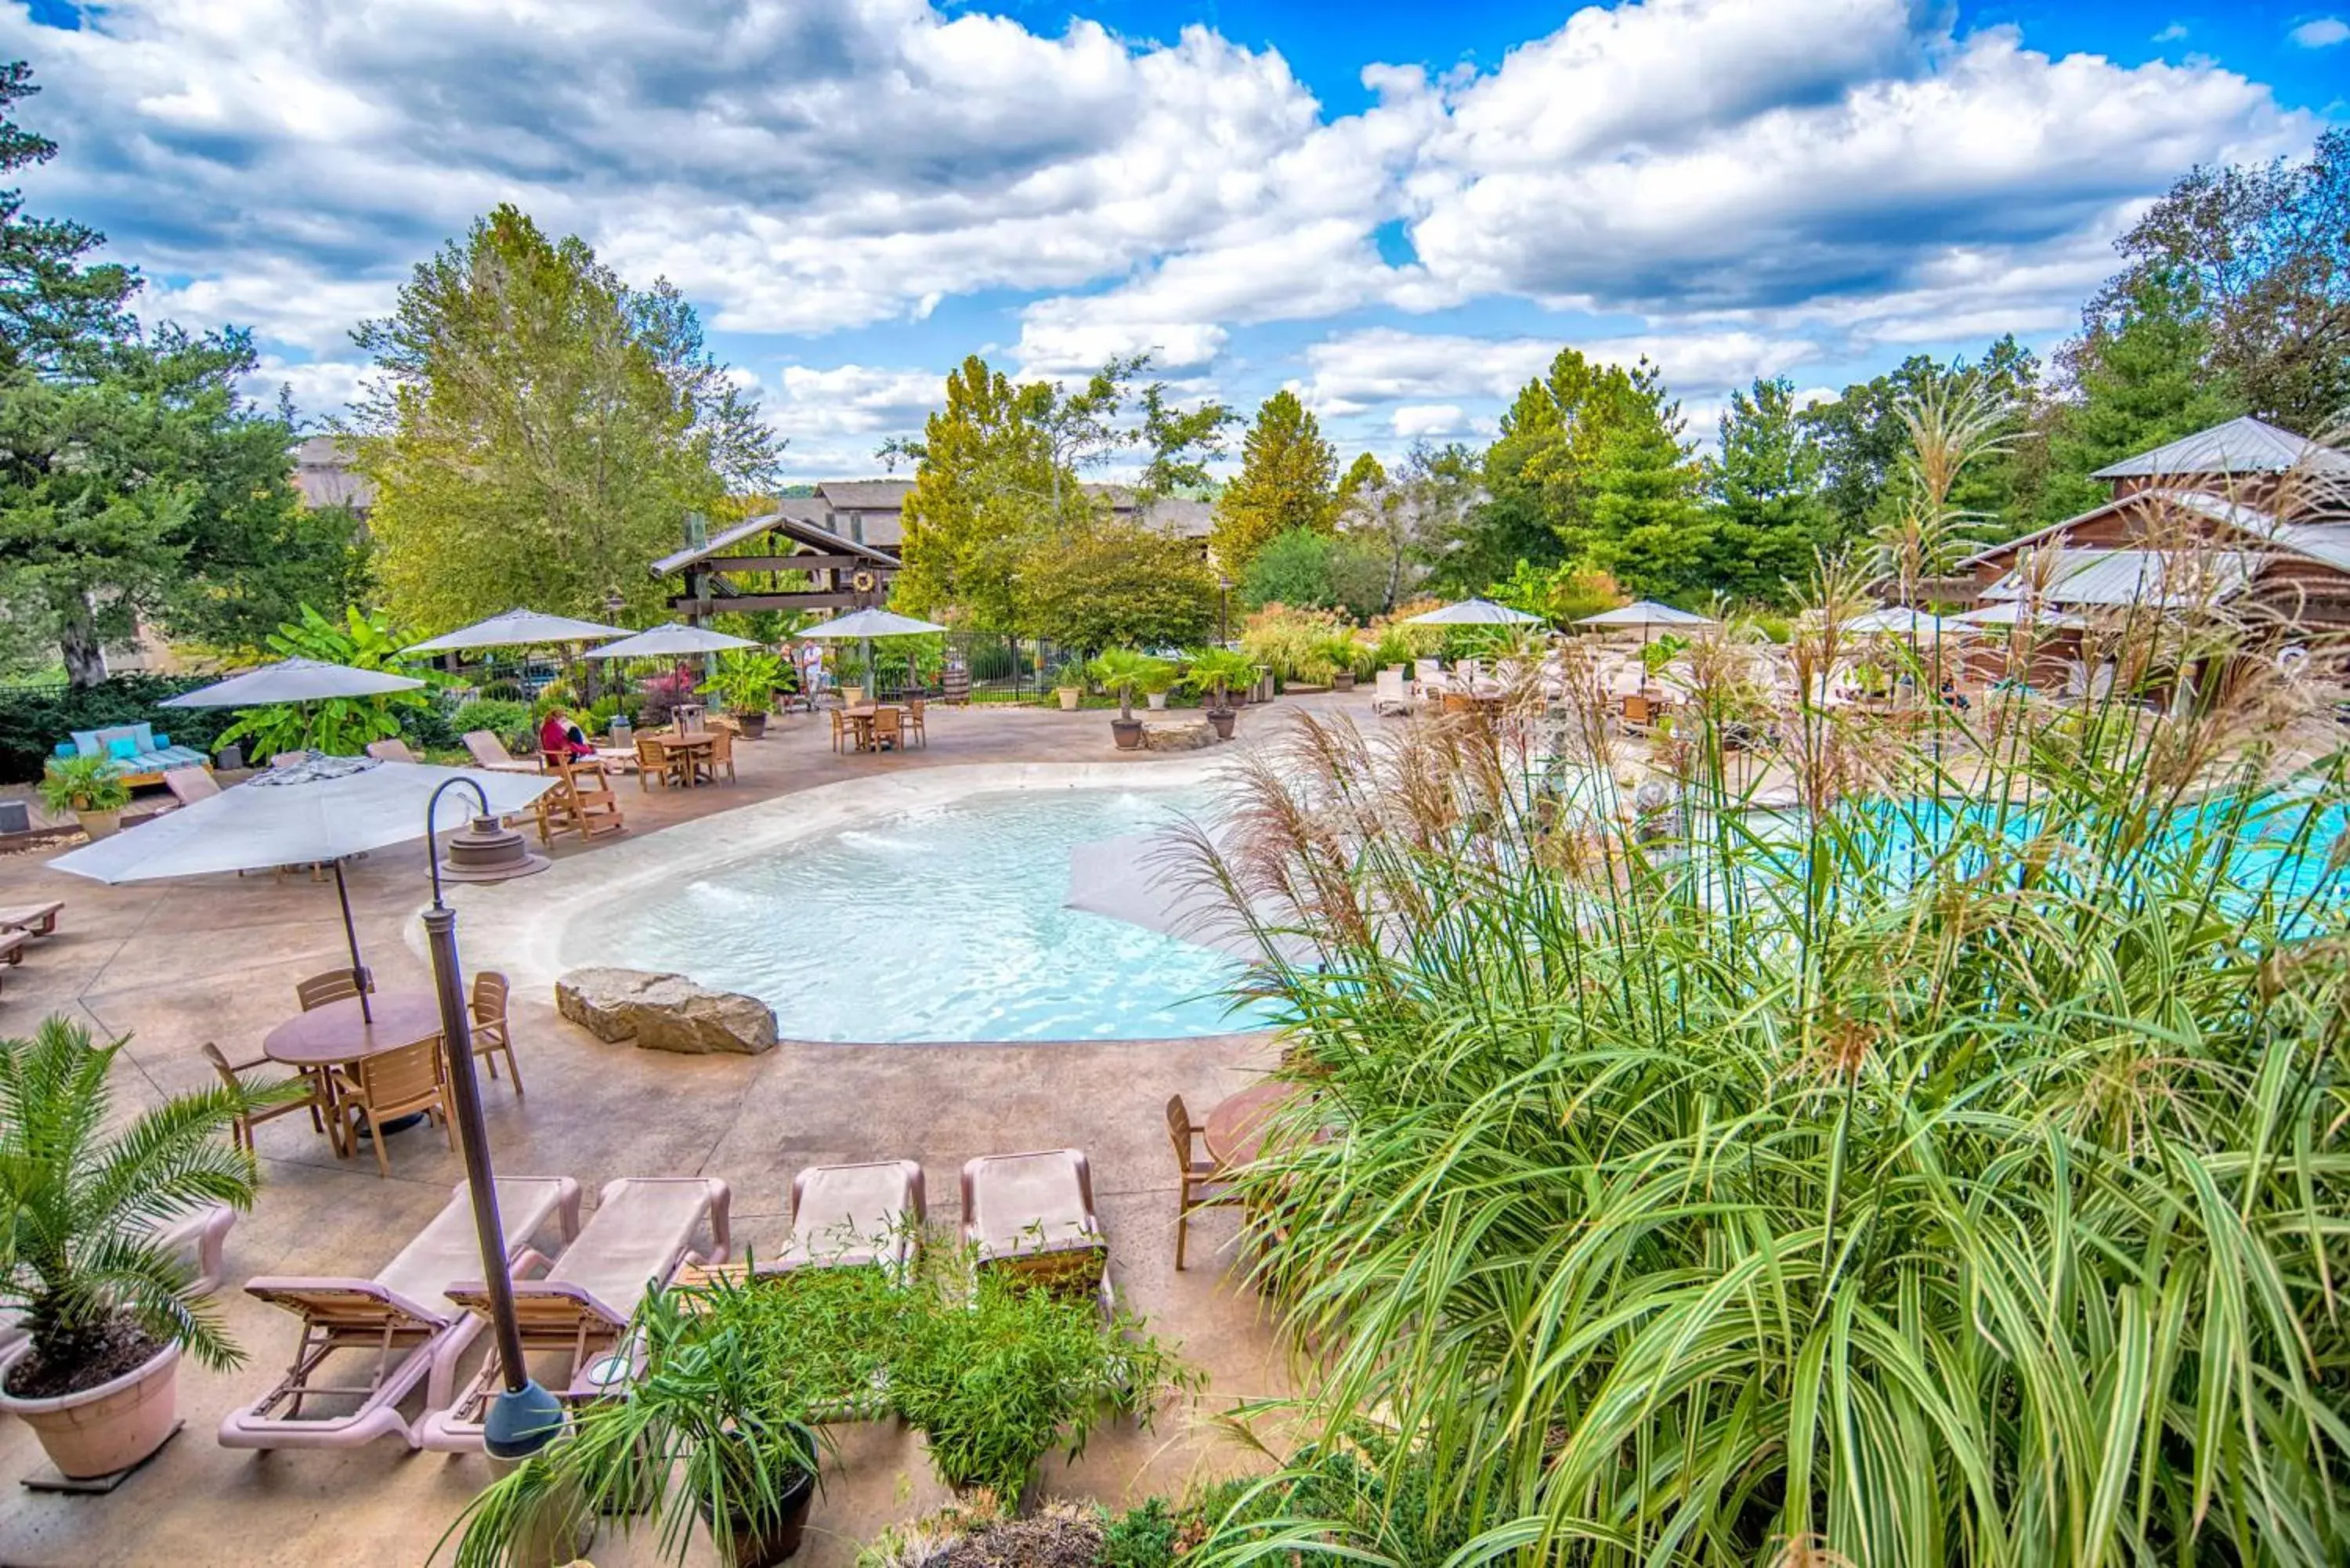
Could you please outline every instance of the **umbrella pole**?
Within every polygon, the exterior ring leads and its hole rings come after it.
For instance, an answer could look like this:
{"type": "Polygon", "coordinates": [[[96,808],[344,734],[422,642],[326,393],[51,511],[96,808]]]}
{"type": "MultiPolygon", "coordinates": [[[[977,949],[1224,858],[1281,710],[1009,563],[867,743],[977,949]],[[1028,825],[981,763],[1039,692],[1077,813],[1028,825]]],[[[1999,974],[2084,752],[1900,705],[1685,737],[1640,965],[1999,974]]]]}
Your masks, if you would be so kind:
{"type": "Polygon", "coordinates": [[[363,1020],[371,1023],[372,1020],[366,973],[362,962],[346,885],[342,860],[338,857],[334,863],[335,882],[351,962],[351,975],[358,991],[363,1020]]]}

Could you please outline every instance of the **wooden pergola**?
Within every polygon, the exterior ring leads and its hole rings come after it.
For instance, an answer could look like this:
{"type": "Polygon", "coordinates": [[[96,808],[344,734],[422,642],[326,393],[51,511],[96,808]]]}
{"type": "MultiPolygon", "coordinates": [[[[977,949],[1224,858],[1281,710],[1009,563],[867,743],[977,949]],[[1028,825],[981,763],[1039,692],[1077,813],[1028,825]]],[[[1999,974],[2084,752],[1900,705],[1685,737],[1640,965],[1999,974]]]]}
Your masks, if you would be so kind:
{"type": "Polygon", "coordinates": [[[845,610],[882,605],[901,562],[888,550],[844,538],[785,510],[737,523],[650,564],[654,576],[682,581],[666,602],[692,624],[718,611],[845,610]],[[784,574],[804,575],[812,579],[806,587],[784,586],[784,574]]]}

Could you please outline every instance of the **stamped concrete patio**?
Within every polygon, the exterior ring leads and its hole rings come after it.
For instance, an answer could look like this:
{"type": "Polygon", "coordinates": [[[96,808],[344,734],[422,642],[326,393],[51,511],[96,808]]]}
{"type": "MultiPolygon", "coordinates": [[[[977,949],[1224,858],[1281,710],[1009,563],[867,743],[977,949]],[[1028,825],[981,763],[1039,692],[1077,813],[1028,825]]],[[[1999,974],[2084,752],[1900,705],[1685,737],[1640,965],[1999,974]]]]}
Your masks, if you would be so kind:
{"type": "MultiPolygon", "coordinates": [[[[1284,1388],[1280,1355],[1251,1294],[1227,1277],[1235,1219],[1217,1210],[1197,1221],[1188,1271],[1171,1269],[1175,1182],[1161,1108],[1171,1092],[1202,1108],[1251,1081],[1268,1054],[1262,1037],[1036,1045],[785,1045],[759,1058],[671,1056],[599,1042],[557,1017],[546,992],[516,992],[513,1012],[527,1095],[486,1084],[489,1129],[501,1172],[575,1176],[589,1196],[621,1174],[710,1174],[733,1184],[735,1245],[771,1250],[785,1237],[789,1179],[806,1164],[896,1156],[924,1164],[936,1220],[956,1219],[959,1166],[972,1154],[1066,1146],[1087,1149],[1119,1289],[1210,1376],[1204,1395],[1148,1432],[1106,1428],[1076,1467],[1047,1461],[1045,1489],[1116,1503],[1246,1467],[1246,1454],[1212,1433],[1207,1419],[1239,1399],[1284,1388]]],[[[183,1367],[180,1397],[188,1429],[110,1497],[36,1495],[12,1484],[40,1463],[36,1443],[19,1424],[0,1420],[0,1561],[16,1568],[152,1564],[421,1563],[489,1469],[481,1458],[413,1454],[389,1441],[360,1452],[230,1452],[213,1440],[221,1415],[265,1389],[292,1345],[292,1319],[244,1296],[237,1283],[258,1273],[369,1274],[441,1206],[462,1168],[436,1131],[419,1127],[391,1139],[392,1179],[379,1179],[370,1158],[339,1161],[298,1116],[258,1130],[266,1187],[230,1237],[224,1309],[250,1361],[228,1375],[183,1367]]],[[[294,980],[346,962],[331,882],[232,877],[107,888],[52,873],[31,856],[0,859],[0,902],[65,898],[64,926],[6,976],[0,1028],[22,1033],[51,1012],[80,1018],[103,1035],[129,1035],[117,1089],[127,1106],[213,1082],[198,1047],[210,1039],[239,1060],[294,1009],[294,980]]],[[[1144,769],[1157,759],[1112,753],[1103,713],[932,710],[930,747],[898,757],[836,756],[822,719],[780,719],[765,741],[739,748],[740,785],[679,793],[619,784],[633,841],[671,824],[821,784],[964,763],[1117,760],[1144,769]]],[[[910,1434],[875,1425],[844,1429],[802,1559],[815,1568],[850,1563],[858,1542],[946,1501],[910,1434]]],[[[386,990],[430,983],[404,936],[427,896],[424,852],[413,844],[357,862],[348,880],[369,958],[386,990]]],[[[1363,698],[1292,700],[1243,716],[1243,735],[1270,736],[1298,708],[1363,711],[1363,698]]],[[[653,1561],[650,1540],[605,1535],[591,1555],[604,1566],[653,1561]]],[[[468,970],[499,966],[500,953],[467,943],[468,970]]],[[[571,841],[559,858],[604,853],[571,841]]]]}

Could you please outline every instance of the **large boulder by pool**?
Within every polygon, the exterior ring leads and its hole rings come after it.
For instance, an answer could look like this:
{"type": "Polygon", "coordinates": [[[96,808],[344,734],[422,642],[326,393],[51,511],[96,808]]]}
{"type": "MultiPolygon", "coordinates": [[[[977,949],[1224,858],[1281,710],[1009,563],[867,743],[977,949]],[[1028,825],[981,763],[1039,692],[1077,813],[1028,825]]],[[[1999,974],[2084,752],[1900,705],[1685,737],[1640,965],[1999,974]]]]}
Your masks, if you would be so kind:
{"type": "Polygon", "coordinates": [[[597,966],[568,971],[556,981],[556,1002],[560,1013],[606,1042],[633,1041],[641,1048],[695,1054],[724,1052],[750,1054],[765,1052],[777,1043],[777,1026],[772,1009],[754,996],[708,989],[678,973],[597,966]]]}
{"type": "Polygon", "coordinates": [[[1173,752],[1209,748],[1216,742],[1212,726],[1204,719],[1147,722],[1144,726],[1143,749],[1155,752],[1173,752]]]}

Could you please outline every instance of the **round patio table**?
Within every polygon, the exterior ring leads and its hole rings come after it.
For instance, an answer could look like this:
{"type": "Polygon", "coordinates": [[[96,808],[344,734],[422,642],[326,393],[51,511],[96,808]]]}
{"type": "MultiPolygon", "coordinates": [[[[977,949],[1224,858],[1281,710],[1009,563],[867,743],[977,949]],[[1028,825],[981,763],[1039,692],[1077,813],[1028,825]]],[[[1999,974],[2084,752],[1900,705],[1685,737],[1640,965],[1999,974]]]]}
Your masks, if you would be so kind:
{"type": "Polygon", "coordinates": [[[1202,1134],[1210,1158],[1220,1168],[1231,1168],[1252,1162],[1262,1150],[1270,1113],[1297,1092],[1297,1085],[1268,1080],[1227,1097],[1211,1109],[1202,1134]]]}
{"type": "Polygon", "coordinates": [[[442,1029],[437,996],[432,992],[374,992],[368,998],[373,1022],[363,1019],[359,997],[348,997],[301,1013],[271,1030],[263,1042],[264,1054],[276,1062],[311,1070],[348,1063],[440,1037],[442,1029]]]}

